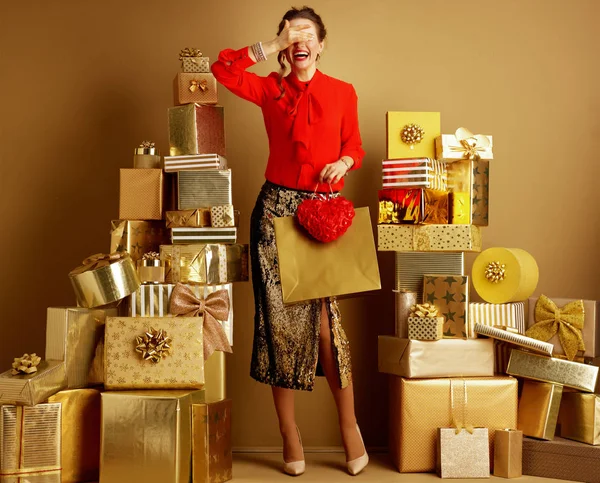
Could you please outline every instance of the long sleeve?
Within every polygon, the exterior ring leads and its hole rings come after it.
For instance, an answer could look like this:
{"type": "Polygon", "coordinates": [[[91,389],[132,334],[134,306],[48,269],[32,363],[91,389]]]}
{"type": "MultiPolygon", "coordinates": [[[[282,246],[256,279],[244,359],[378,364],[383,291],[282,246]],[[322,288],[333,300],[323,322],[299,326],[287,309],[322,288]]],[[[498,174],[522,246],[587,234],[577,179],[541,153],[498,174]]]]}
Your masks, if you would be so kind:
{"type": "Polygon", "coordinates": [[[360,134],[358,119],[358,98],[354,88],[351,86],[348,99],[342,121],[341,134],[341,139],[342,143],[340,156],[350,156],[354,161],[351,171],[361,167],[363,158],[365,153],[362,147],[362,142],[360,134]]]}
{"type": "Polygon", "coordinates": [[[265,98],[265,79],[253,73],[247,72],[247,68],[251,66],[255,63],[249,56],[249,47],[235,51],[231,49],[227,49],[220,52],[218,60],[212,64],[211,69],[217,80],[219,82],[237,96],[262,106],[265,98]]]}

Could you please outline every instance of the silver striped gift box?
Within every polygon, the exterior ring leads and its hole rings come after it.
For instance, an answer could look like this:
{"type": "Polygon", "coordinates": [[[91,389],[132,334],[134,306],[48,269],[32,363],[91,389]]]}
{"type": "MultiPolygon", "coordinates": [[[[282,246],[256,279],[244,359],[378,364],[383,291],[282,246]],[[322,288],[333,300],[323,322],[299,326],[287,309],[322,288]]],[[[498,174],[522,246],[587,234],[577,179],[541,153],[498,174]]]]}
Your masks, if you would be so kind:
{"type": "Polygon", "coordinates": [[[164,156],[164,172],[176,172],[186,170],[221,169],[227,169],[228,166],[226,158],[217,154],[196,154],[192,155],[168,156],[164,156]]]}
{"type": "Polygon", "coordinates": [[[516,330],[520,335],[525,335],[524,302],[516,302],[514,303],[499,304],[483,303],[471,303],[469,307],[468,338],[476,337],[474,330],[475,324],[480,324],[492,327],[499,326],[508,327],[516,330]]]}
{"type": "Polygon", "coordinates": [[[231,169],[223,170],[198,170],[180,171],[177,173],[178,183],[178,210],[192,209],[215,206],[216,205],[232,205],[231,173],[231,169]]]}
{"type": "Polygon", "coordinates": [[[173,244],[217,243],[236,243],[237,237],[237,227],[223,227],[219,228],[207,227],[176,227],[171,229],[171,240],[173,244]]]}
{"type": "Polygon", "coordinates": [[[401,290],[417,292],[417,300],[422,300],[423,292],[423,275],[428,273],[455,275],[464,275],[464,253],[441,253],[419,252],[396,252],[396,269],[395,286],[396,290],[401,290]]]}
{"type": "Polygon", "coordinates": [[[383,188],[419,187],[447,191],[447,182],[446,165],[440,161],[428,158],[409,158],[405,159],[382,160],[382,180],[383,188]]]}

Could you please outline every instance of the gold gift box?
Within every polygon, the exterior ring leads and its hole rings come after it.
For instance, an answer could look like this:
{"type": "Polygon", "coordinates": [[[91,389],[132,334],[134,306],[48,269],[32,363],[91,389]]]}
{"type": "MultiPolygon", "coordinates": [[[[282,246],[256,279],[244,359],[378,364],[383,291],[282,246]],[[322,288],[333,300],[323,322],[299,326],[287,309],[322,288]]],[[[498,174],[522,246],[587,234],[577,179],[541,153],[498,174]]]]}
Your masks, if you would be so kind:
{"type": "Polygon", "coordinates": [[[224,108],[221,106],[192,104],[169,108],[168,112],[170,156],[198,154],[216,154],[226,157],[224,123],[224,108]]]}
{"type": "Polygon", "coordinates": [[[405,189],[387,189],[379,190],[379,214],[378,223],[383,224],[416,224],[420,223],[429,224],[444,224],[448,223],[448,193],[441,191],[429,189],[415,188],[407,188],[405,189]]]}
{"type": "Polygon", "coordinates": [[[425,158],[410,158],[406,159],[391,159],[382,161],[382,182],[383,188],[412,188],[419,187],[447,191],[447,183],[446,164],[435,159],[425,158]]]}
{"type": "Polygon", "coordinates": [[[167,283],[214,284],[221,284],[248,280],[248,246],[239,244],[194,244],[190,245],[160,245],[160,258],[170,263],[170,268],[167,272],[165,279],[167,283]]]}
{"type": "Polygon", "coordinates": [[[52,395],[67,387],[67,376],[65,363],[61,361],[42,361],[37,367],[37,372],[26,375],[21,374],[17,375],[12,375],[10,370],[0,374],[0,404],[7,404],[33,406],[42,402],[52,395]]]}
{"type": "Polygon", "coordinates": [[[398,290],[404,290],[417,292],[418,296],[418,302],[422,301],[423,293],[423,286],[424,274],[430,273],[456,275],[465,275],[465,254],[461,252],[457,253],[409,252],[395,252],[395,288],[398,290]]]}
{"type": "Polygon", "coordinates": [[[497,429],[516,429],[517,421],[517,380],[511,377],[468,378],[462,379],[407,379],[399,377],[391,377],[390,398],[390,450],[394,463],[401,473],[423,472],[434,472],[436,467],[437,428],[452,426],[451,384],[453,380],[458,381],[461,387],[465,383],[467,399],[466,422],[474,427],[487,427],[489,432],[490,455],[493,450],[494,434],[497,429]]]}
{"type": "Polygon", "coordinates": [[[462,339],[445,339],[437,341],[422,341],[405,339],[389,336],[378,336],[378,371],[408,378],[470,377],[475,376],[494,376],[494,361],[493,344],[491,340],[479,339],[466,340],[462,339]]]}
{"type": "Polygon", "coordinates": [[[220,351],[216,351],[205,361],[204,370],[205,383],[204,388],[206,400],[211,401],[221,400],[226,398],[226,357],[224,352],[220,351]]]}
{"type": "Polygon", "coordinates": [[[67,377],[67,389],[83,388],[94,384],[88,379],[91,372],[96,349],[104,335],[104,325],[106,316],[117,316],[117,309],[90,309],[70,307],[60,308],[51,306],[47,311],[46,338],[46,346],[45,353],[48,360],[64,361],[67,377]]]}
{"type": "Polygon", "coordinates": [[[168,211],[165,213],[166,225],[167,228],[183,227],[211,227],[211,212],[210,208],[199,208],[190,210],[168,211]]]}
{"type": "Polygon", "coordinates": [[[127,252],[135,263],[146,253],[151,252],[158,252],[161,244],[168,243],[169,239],[168,233],[161,221],[121,220],[113,220],[111,223],[111,232],[110,253],[117,252],[127,252]]]}
{"type": "Polygon", "coordinates": [[[489,434],[487,428],[474,428],[472,434],[463,428],[457,433],[455,428],[438,428],[437,473],[441,478],[489,478],[490,474],[489,434]]]}
{"type": "Polygon", "coordinates": [[[164,483],[190,483],[191,479],[192,437],[192,405],[202,403],[204,399],[204,391],[164,391],[152,390],[150,391],[119,391],[102,393],[100,483],[114,483],[152,481],[164,483]]]}
{"type": "Polygon", "coordinates": [[[436,341],[443,338],[443,333],[444,317],[408,317],[408,338],[412,340],[429,341],[436,341]]]}
{"type": "Polygon", "coordinates": [[[488,226],[489,192],[489,161],[481,160],[462,160],[447,164],[448,186],[450,190],[449,205],[449,224],[462,224],[484,226],[488,226]]]}
{"type": "Polygon", "coordinates": [[[164,190],[165,188],[162,169],[130,169],[122,168],[120,174],[119,218],[126,220],[162,220],[164,208],[164,190]]]}
{"type": "Polygon", "coordinates": [[[32,407],[27,407],[8,405],[0,405],[0,467],[0,477],[15,477],[17,482],[20,478],[26,478],[28,474],[41,474],[60,473],[61,465],[61,405],[56,403],[49,404],[38,404],[32,407]]]}
{"type": "Polygon", "coordinates": [[[191,103],[208,104],[218,104],[218,90],[216,78],[212,73],[199,73],[183,72],[177,74],[174,80],[174,105],[182,105],[191,103]]]}
{"type": "Polygon", "coordinates": [[[515,376],[532,379],[544,382],[559,384],[586,392],[594,392],[598,376],[598,372],[599,368],[592,365],[584,364],[560,359],[541,356],[531,353],[513,349],[510,358],[507,369],[507,373],[515,376]]]}
{"type": "Polygon", "coordinates": [[[495,434],[493,476],[505,478],[520,478],[522,475],[522,461],[523,431],[506,429],[504,430],[496,430],[495,434]]]}
{"type": "Polygon", "coordinates": [[[61,403],[61,413],[62,425],[61,436],[62,448],[61,452],[62,470],[62,483],[76,483],[86,481],[98,481],[99,473],[100,449],[101,399],[101,391],[94,389],[73,389],[59,392],[48,399],[48,403],[61,403]]]}
{"type": "Polygon", "coordinates": [[[587,394],[572,392],[564,392],[559,413],[560,432],[560,436],[592,445],[600,445],[600,396],[595,394],[587,394]]]}
{"type": "Polygon", "coordinates": [[[481,229],[473,225],[451,225],[443,224],[415,225],[379,224],[378,228],[378,251],[431,252],[480,252],[482,247],[481,229]]]}
{"type": "Polygon", "coordinates": [[[204,387],[203,332],[203,317],[168,317],[164,318],[118,317],[107,317],[106,322],[105,347],[105,389],[198,389],[204,387]],[[164,330],[171,339],[169,354],[157,362],[144,359],[143,354],[136,351],[136,337],[142,336],[151,329],[164,330]]]}
{"type": "Polygon", "coordinates": [[[469,293],[469,276],[457,275],[424,274],[423,287],[423,302],[433,304],[438,308],[440,315],[445,317],[444,332],[444,338],[466,338],[467,334],[469,293]]]}
{"type": "Polygon", "coordinates": [[[179,57],[182,62],[182,71],[185,72],[206,73],[210,73],[209,57],[204,57],[200,56],[191,56],[179,57]]]}
{"type": "Polygon", "coordinates": [[[214,402],[208,402],[201,404],[193,404],[192,409],[192,470],[194,483],[221,483],[232,479],[232,453],[231,430],[231,417],[232,405],[231,400],[222,400],[214,402]]]}
{"type": "MultiPolygon", "coordinates": [[[[450,135],[442,134],[435,139],[435,145],[436,159],[446,161],[448,165],[455,161],[463,160],[469,157],[469,154],[465,148],[457,138],[457,136],[453,134],[450,135]]],[[[477,142],[475,144],[477,155],[480,159],[487,160],[493,160],[493,136],[489,135],[485,135],[489,142],[487,146],[477,146],[477,142]]]]}
{"type": "Polygon", "coordinates": [[[215,228],[224,227],[233,227],[238,226],[236,219],[236,213],[232,205],[221,205],[217,206],[213,206],[210,208],[211,218],[211,226],[215,228]]]}
{"type": "Polygon", "coordinates": [[[177,204],[179,210],[193,209],[221,205],[232,205],[232,173],[231,169],[203,169],[201,170],[193,170],[179,171],[177,174],[177,191],[178,195],[177,204]]]}
{"type": "Polygon", "coordinates": [[[534,437],[539,439],[550,440],[554,439],[563,391],[563,387],[556,384],[525,380],[523,386],[519,403],[517,428],[522,431],[525,436],[534,437]]]}
{"type": "Polygon", "coordinates": [[[403,112],[391,111],[386,113],[387,149],[387,159],[416,158],[428,158],[435,159],[435,148],[434,141],[441,133],[439,112],[403,112]],[[411,145],[404,143],[401,135],[403,128],[410,124],[417,124],[424,132],[421,142],[411,145]]]}
{"type": "Polygon", "coordinates": [[[477,336],[474,330],[475,325],[479,324],[491,327],[506,327],[514,330],[519,334],[523,335],[525,332],[525,327],[524,302],[516,302],[512,303],[499,304],[485,303],[469,303],[468,337],[472,338],[477,336]]]}

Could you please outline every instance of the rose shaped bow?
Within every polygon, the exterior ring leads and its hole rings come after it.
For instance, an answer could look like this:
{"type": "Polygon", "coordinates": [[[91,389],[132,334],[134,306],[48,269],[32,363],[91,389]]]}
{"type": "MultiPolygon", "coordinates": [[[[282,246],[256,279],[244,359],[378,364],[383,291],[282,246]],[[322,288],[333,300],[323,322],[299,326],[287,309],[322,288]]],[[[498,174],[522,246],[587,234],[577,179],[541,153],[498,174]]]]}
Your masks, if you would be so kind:
{"type": "Polygon", "coordinates": [[[560,308],[550,299],[544,295],[540,295],[535,307],[534,317],[536,322],[531,328],[527,330],[525,335],[543,341],[547,341],[557,333],[562,347],[568,360],[573,361],[578,351],[585,351],[585,347],[582,335],[582,331],[584,324],[584,306],[582,300],[573,301],[560,308]]]}
{"type": "Polygon", "coordinates": [[[460,143],[460,147],[451,146],[453,147],[449,148],[453,151],[459,151],[464,153],[464,159],[476,160],[480,159],[480,152],[485,150],[490,147],[491,143],[489,138],[487,136],[479,134],[475,135],[466,128],[461,127],[456,130],[455,135],[456,139],[460,143]]]}
{"type": "Polygon", "coordinates": [[[172,292],[170,303],[170,312],[175,315],[189,317],[204,316],[203,327],[203,335],[204,357],[205,361],[216,350],[232,353],[232,350],[226,334],[219,320],[225,320],[229,317],[230,303],[228,291],[223,289],[210,294],[204,299],[198,299],[189,287],[181,283],[177,283],[172,292]]]}
{"type": "Polygon", "coordinates": [[[102,267],[107,266],[129,255],[125,252],[114,252],[110,254],[105,254],[99,253],[91,256],[82,261],[82,265],[78,267],[70,272],[71,275],[75,275],[83,273],[90,270],[94,270],[102,267]]]}

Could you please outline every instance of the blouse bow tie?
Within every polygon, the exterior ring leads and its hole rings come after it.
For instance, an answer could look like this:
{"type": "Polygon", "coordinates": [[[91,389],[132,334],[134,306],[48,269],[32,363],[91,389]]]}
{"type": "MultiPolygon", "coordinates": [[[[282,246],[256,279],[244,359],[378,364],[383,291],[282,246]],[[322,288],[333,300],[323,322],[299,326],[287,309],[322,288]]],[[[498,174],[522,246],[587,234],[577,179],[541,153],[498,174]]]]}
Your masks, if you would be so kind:
{"type": "Polygon", "coordinates": [[[310,92],[310,86],[303,91],[296,94],[289,107],[288,114],[292,119],[291,138],[296,145],[296,161],[302,164],[312,165],[312,158],[310,150],[311,146],[312,128],[321,121],[323,115],[323,111],[322,107],[314,94],[310,92]]]}

